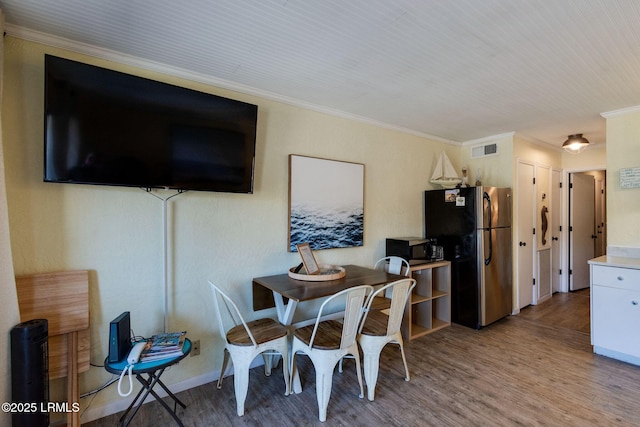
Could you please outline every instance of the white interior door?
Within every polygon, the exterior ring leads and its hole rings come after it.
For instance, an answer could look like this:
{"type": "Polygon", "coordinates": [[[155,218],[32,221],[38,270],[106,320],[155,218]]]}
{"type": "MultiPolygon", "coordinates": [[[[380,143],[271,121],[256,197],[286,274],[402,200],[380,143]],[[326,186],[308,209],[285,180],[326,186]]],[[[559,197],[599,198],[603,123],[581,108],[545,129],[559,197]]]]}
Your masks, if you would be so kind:
{"type": "Polygon", "coordinates": [[[596,257],[606,254],[606,235],[605,231],[606,217],[606,201],[604,171],[600,171],[600,176],[597,177],[595,181],[595,203],[596,207],[595,216],[596,232],[595,257],[596,257]]]}
{"type": "Polygon", "coordinates": [[[552,212],[550,189],[551,191],[551,170],[550,166],[535,164],[535,181],[534,190],[536,194],[536,198],[534,203],[535,221],[535,258],[534,263],[535,281],[533,301],[532,304],[536,305],[548,299],[551,295],[551,246],[552,244],[551,233],[552,222],[550,217],[552,212]]]}
{"type": "Polygon", "coordinates": [[[516,228],[517,237],[516,256],[517,275],[516,273],[518,300],[518,308],[522,308],[534,303],[534,287],[533,283],[534,275],[533,265],[534,245],[534,236],[533,231],[535,226],[534,211],[535,206],[534,179],[534,165],[518,161],[517,170],[517,214],[518,216],[516,228]]]}
{"type": "Polygon", "coordinates": [[[570,209],[569,217],[570,231],[569,255],[570,265],[569,289],[573,291],[589,287],[589,267],[587,261],[594,257],[595,221],[595,180],[593,176],[582,173],[572,173],[570,177],[570,195],[569,199],[570,209]]]}
{"type": "Polygon", "coordinates": [[[553,293],[562,291],[562,278],[561,273],[562,257],[562,253],[561,249],[562,245],[561,219],[562,215],[562,192],[561,188],[562,172],[558,170],[552,170],[551,198],[550,226],[551,246],[551,269],[552,291],[553,293]]]}

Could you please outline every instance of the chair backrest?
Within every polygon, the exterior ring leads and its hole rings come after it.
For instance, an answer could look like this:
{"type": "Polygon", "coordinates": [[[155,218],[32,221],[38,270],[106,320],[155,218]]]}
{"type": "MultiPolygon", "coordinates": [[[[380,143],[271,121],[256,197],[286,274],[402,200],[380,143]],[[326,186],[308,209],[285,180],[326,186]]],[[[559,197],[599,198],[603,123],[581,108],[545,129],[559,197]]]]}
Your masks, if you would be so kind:
{"type": "Polygon", "coordinates": [[[358,330],[366,301],[373,291],[373,287],[368,285],[362,285],[343,290],[326,299],[320,307],[309,343],[309,347],[313,349],[313,343],[326,306],[328,306],[337,299],[346,297],[345,304],[345,311],[344,315],[340,349],[348,348],[356,342],[358,330]]]}
{"type": "Polygon", "coordinates": [[[393,274],[409,276],[410,272],[410,266],[408,261],[400,257],[396,256],[390,256],[382,258],[375,263],[374,269],[379,269],[384,268],[388,272],[393,274]],[[402,271],[404,266],[404,272],[402,271]]]}
{"type": "Polygon", "coordinates": [[[234,301],[218,287],[210,281],[208,281],[211,287],[216,315],[222,338],[226,340],[226,332],[234,326],[243,325],[254,346],[257,346],[257,342],[234,301]],[[233,323],[233,325],[228,327],[229,323],[233,323]]]}
{"type": "Polygon", "coordinates": [[[391,305],[388,312],[387,336],[394,335],[400,331],[402,320],[404,313],[406,304],[412,291],[416,284],[416,280],[411,278],[406,278],[390,283],[382,287],[374,292],[369,299],[363,315],[359,330],[360,333],[366,321],[367,315],[375,298],[380,294],[384,294],[391,293],[391,305]],[[388,292],[389,289],[393,292],[388,292]]]}

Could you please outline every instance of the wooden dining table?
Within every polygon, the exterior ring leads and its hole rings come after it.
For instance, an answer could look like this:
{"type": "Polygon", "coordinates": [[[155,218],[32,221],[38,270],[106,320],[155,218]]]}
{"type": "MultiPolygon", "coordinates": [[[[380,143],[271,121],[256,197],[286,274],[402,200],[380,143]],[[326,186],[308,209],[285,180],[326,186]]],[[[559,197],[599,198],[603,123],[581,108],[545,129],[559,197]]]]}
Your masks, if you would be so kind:
{"type": "MultiPolygon", "coordinates": [[[[279,322],[286,326],[293,325],[294,314],[299,303],[328,297],[342,290],[361,285],[380,286],[406,277],[375,269],[353,265],[344,265],[345,277],[339,279],[326,281],[308,281],[293,279],[287,273],[256,278],[252,280],[253,296],[253,307],[255,311],[275,307],[279,322]]],[[[299,378],[295,377],[293,387],[294,393],[301,393],[301,388],[299,378]]],[[[298,321],[295,326],[302,326],[313,322],[316,318],[298,321]]],[[[340,317],[340,312],[331,314],[332,318],[340,317]]]]}

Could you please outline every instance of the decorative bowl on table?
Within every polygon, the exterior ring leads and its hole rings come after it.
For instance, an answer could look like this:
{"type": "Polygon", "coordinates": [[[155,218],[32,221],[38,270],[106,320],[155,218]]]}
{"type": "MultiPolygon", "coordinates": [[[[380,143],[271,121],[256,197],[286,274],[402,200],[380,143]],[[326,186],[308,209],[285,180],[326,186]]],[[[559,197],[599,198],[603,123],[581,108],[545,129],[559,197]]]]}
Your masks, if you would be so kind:
{"type": "Polygon", "coordinates": [[[327,281],[336,280],[345,277],[346,273],[345,268],[336,265],[325,264],[320,266],[320,272],[312,275],[306,274],[304,267],[297,272],[295,272],[297,267],[293,267],[289,269],[288,273],[289,277],[297,280],[310,281],[327,281]]]}

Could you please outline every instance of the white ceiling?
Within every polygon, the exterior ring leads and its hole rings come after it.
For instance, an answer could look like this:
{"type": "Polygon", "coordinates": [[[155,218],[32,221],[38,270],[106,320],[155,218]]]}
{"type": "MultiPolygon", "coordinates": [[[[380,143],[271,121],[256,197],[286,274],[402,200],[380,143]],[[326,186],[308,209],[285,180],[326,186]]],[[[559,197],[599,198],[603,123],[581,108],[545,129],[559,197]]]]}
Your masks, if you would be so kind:
{"type": "Polygon", "coordinates": [[[569,133],[582,133],[593,143],[605,143],[605,121],[599,114],[640,105],[640,0],[197,0],[0,0],[9,35],[39,34],[100,49],[95,52],[115,52],[185,73],[210,78],[221,86],[238,89],[329,112],[355,117],[455,142],[466,142],[512,131],[525,138],[560,146],[569,133]]]}

